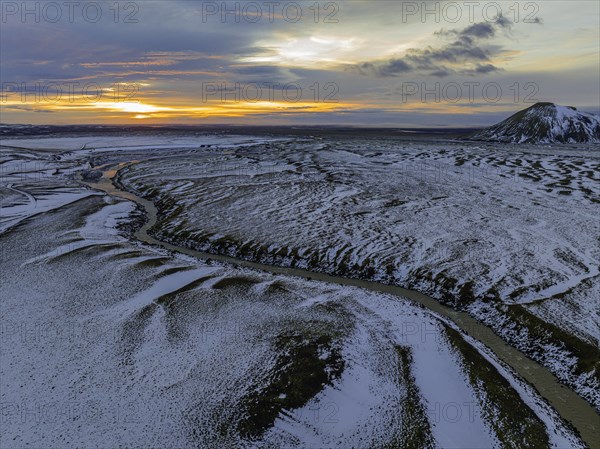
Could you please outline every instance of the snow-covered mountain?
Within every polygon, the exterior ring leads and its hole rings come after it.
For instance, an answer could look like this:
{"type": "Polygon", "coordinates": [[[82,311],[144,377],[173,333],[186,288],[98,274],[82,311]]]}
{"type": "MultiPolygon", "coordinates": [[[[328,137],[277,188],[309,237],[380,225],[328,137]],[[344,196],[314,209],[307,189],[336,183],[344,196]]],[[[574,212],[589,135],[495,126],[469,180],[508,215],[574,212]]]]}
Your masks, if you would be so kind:
{"type": "Polygon", "coordinates": [[[581,143],[600,142],[600,116],[578,111],[574,107],[557,105],[553,103],[540,102],[511,116],[502,122],[474,133],[470,138],[476,140],[515,143],[581,143]]]}

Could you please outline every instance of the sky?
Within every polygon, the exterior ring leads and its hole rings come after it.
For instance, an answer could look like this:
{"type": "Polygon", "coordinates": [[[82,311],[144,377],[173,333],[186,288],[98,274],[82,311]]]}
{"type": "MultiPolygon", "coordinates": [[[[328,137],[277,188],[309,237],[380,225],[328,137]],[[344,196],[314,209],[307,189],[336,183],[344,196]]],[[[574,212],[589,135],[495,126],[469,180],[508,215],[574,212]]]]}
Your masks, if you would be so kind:
{"type": "Polygon", "coordinates": [[[596,113],[600,112],[600,2],[594,1],[384,1],[198,1],[0,1],[0,122],[31,124],[153,124],[336,125],[402,127],[453,127],[490,125],[538,101],[549,101],[596,113]]]}

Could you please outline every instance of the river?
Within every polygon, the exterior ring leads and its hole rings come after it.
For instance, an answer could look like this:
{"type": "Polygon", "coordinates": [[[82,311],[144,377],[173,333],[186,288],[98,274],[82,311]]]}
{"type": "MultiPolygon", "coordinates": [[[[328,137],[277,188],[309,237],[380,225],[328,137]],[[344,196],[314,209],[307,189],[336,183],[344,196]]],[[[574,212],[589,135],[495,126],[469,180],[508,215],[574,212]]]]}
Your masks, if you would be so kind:
{"type": "Polygon", "coordinates": [[[372,291],[390,294],[409,299],[456,324],[463,332],[491,349],[497,358],[514,370],[517,374],[535,388],[540,395],[551,404],[563,419],[571,423],[580,434],[584,442],[592,449],[600,449],[600,417],[593,406],[569,388],[564,385],[546,368],[505,342],[488,327],[466,313],[455,310],[442,304],[436,300],[421,293],[396,286],[369,281],[335,276],[301,269],[267,265],[226,256],[197,251],[160,241],[148,234],[148,230],[156,223],[158,211],[152,202],[116,186],[113,181],[119,170],[138,161],[131,161],[111,167],[96,167],[96,169],[104,169],[102,178],[98,182],[85,184],[94,189],[100,190],[112,196],[132,201],[142,206],[147,214],[147,221],[135,234],[136,238],[143,242],[176,252],[202,259],[210,259],[272,273],[313,279],[324,282],[357,287],[372,291]]]}

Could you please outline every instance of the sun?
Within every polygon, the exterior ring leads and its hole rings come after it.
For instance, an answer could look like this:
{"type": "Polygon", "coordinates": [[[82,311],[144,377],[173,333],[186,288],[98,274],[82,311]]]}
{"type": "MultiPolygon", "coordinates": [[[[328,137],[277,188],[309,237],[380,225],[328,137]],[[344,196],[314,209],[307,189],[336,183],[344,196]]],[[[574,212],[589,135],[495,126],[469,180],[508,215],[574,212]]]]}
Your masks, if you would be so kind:
{"type": "Polygon", "coordinates": [[[165,107],[161,107],[149,104],[145,104],[140,102],[98,102],[94,104],[95,107],[103,109],[108,109],[114,111],[139,114],[140,115],[158,112],[171,110],[171,108],[165,107]]]}

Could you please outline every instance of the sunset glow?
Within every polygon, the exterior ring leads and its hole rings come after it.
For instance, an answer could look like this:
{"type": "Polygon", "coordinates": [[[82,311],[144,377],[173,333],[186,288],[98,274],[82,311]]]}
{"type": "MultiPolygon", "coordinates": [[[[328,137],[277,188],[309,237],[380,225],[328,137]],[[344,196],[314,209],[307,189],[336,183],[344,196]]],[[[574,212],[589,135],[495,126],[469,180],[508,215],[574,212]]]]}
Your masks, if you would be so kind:
{"type": "MultiPolygon", "coordinates": [[[[96,23],[75,14],[72,24],[64,17],[56,23],[49,21],[40,5],[40,20],[7,9],[2,17],[1,38],[2,121],[22,123],[78,123],[149,121],[215,123],[253,121],[282,123],[296,114],[303,123],[340,123],[395,126],[427,126],[450,120],[461,126],[464,113],[476,114],[476,124],[487,124],[535,100],[554,101],[595,112],[600,102],[598,22],[599,4],[591,1],[539,3],[534,10],[525,4],[502,2],[502,15],[490,17],[483,6],[470,12],[464,9],[459,19],[451,15],[452,2],[436,2],[438,13],[426,15],[417,2],[416,13],[401,2],[358,1],[324,4],[315,12],[314,3],[300,2],[302,15],[297,19],[293,8],[272,12],[240,7],[237,16],[220,11],[220,3],[208,7],[201,2],[143,2],[129,21],[109,8],[110,2],[101,2],[104,14],[96,23]],[[252,92],[257,84],[264,90],[258,95],[252,92]],[[300,98],[290,90],[302,90],[300,98]]],[[[235,12],[235,2],[223,3],[235,12]]]]}

